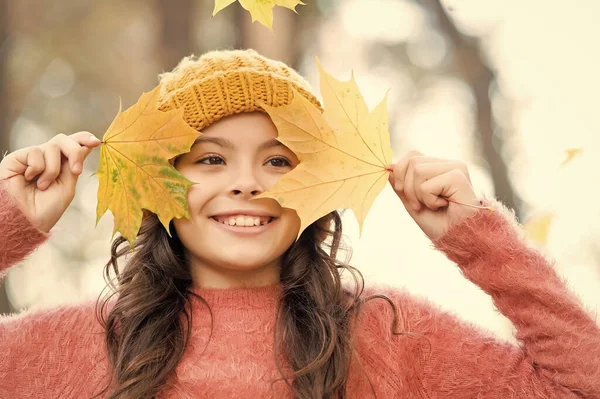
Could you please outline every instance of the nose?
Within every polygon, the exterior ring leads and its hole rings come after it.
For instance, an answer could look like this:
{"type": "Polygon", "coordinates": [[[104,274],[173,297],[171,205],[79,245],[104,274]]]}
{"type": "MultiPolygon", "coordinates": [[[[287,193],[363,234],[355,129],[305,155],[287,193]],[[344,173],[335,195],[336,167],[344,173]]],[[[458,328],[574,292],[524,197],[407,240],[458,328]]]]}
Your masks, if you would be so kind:
{"type": "Polygon", "coordinates": [[[241,196],[245,198],[250,198],[254,196],[258,195],[264,191],[262,186],[254,172],[250,170],[243,171],[239,171],[236,175],[237,175],[232,184],[230,192],[232,196],[241,196]]]}

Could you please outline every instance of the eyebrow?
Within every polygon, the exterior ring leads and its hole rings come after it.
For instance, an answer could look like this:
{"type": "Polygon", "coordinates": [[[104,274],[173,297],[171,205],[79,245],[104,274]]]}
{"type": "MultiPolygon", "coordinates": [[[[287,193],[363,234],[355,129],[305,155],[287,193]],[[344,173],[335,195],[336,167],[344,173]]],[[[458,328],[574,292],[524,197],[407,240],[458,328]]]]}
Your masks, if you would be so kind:
{"type": "Polygon", "coordinates": [[[231,149],[235,148],[232,142],[226,139],[218,137],[211,137],[201,136],[203,137],[198,137],[193,144],[193,146],[204,143],[212,143],[220,146],[226,148],[231,149]]]}
{"type": "MultiPolygon", "coordinates": [[[[203,143],[212,143],[228,149],[232,149],[235,147],[233,143],[225,138],[219,137],[211,137],[203,136],[197,138],[192,146],[203,143]]],[[[262,151],[268,149],[285,145],[276,139],[272,139],[267,141],[266,141],[259,145],[258,151],[262,151]]]]}
{"type": "Polygon", "coordinates": [[[260,151],[276,147],[283,146],[284,146],[283,143],[282,143],[276,139],[272,139],[262,143],[263,144],[259,145],[258,150],[260,151]]]}

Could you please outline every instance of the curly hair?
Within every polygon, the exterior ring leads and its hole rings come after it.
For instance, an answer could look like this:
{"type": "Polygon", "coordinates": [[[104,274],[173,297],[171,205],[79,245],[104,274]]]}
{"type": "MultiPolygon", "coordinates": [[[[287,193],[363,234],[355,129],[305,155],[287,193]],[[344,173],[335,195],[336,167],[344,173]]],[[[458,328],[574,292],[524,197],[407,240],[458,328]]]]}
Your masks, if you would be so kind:
{"type": "MultiPolygon", "coordinates": [[[[190,271],[185,259],[185,249],[171,223],[173,236],[169,236],[156,216],[149,213],[144,220],[133,251],[123,237],[119,237],[113,242],[110,261],[105,265],[105,276],[113,290],[97,303],[97,315],[105,330],[105,338],[111,370],[110,382],[101,393],[105,393],[110,389],[110,399],[139,398],[155,397],[175,370],[186,349],[191,329],[191,296],[197,297],[207,306],[206,300],[191,291],[192,281],[190,271]],[[121,273],[118,266],[119,258],[131,256],[121,273]],[[115,274],[116,283],[110,278],[111,272],[115,274]]],[[[375,295],[361,299],[364,281],[359,270],[337,259],[342,237],[342,221],[338,212],[332,212],[309,226],[283,256],[280,278],[283,288],[277,316],[274,351],[281,377],[289,386],[296,398],[344,398],[351,360],[354,352],[351,340],[353,323],[363,303],[376,297],[385,299],[394,310],[393,334],[397,325],[395,304],[384,295],[375,295]],[[349,271],[355,283],[353,292],[342,286],[341,277],[342,271],[349,271]],[[284,375],[281,359],[289,364],[294,372],[291,376],[284,375]],[[282,353],[277,353],[277,348],[284,348],[282,353]]]]}

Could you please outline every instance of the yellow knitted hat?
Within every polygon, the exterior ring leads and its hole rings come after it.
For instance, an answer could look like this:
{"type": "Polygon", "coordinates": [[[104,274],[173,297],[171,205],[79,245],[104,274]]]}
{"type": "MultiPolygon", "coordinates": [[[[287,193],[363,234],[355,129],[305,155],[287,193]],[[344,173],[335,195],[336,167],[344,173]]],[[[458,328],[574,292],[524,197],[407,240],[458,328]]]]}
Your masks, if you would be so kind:
{"type": "Polygon", "coordinates": [[[184,107],[184,120],[193,128],[199,131],[226,116],[245,112],[264,111],[259,104],[274,106],[289,105],[293,96],[292,87],[321,110],[322,108],[308,82],[295,71],[284,63],[263,57],[253,50],[209,51],[198,58],[192,55],[184,58],[172,72],[164,73],[159,76],[161,88],[158,104],[161,111],[184,107]]]}

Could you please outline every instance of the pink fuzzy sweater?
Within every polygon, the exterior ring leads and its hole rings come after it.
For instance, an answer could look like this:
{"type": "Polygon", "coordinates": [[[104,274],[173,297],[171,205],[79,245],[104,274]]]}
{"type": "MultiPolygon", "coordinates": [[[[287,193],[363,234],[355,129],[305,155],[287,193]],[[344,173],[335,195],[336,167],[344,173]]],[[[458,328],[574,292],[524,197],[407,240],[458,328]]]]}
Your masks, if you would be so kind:
{"type": "MultiPolygon", "coordinates": [[[[372,398],[370,380],[378,398],[600,398],[600,329],[542,255],[526,244],[512,214],[497,201],[488,200],[497,212],[482,211],[459,223],[433,244],[458,266],[466,277],[491,295],[498,310],[513,322],[517,331],[518,346],[498,342],[489,334],[461,321],[425,300],[415,298],[404,292],[381,286],[368,288],[364,294],[384,293],[394,301],[399,311],[399,329],[424,335],[426,339],[407,335],[395,336],[390,335],[392,312],[386,301],[378,299],[367,302],[359,317],[355,340],[357,356],[352,361],[347,390],[349,398],[372,398]]],[[[290,398],[291,393],[283,380],[270,386],[270,381],[280,376],[276,367],[273,348],[274,321],[281,285],[258,288],[224,290],[202,289],[195,291],[207,300],[214,312],[214,332],[209,342],[210,323],[206,308],[195,302],[193,333],[185,355],[177,369],[177,376],[170,379],[159,398],[290,398]]],[[[94,303],[90,302],[0,318],[0,398],[88,398],[105,383],[108,369],[102,330],[95,320],[94,303]]],[[[8,195],[0,189],[0,272],[24,258],[48,238],[30,223],[8,195]]]]}

